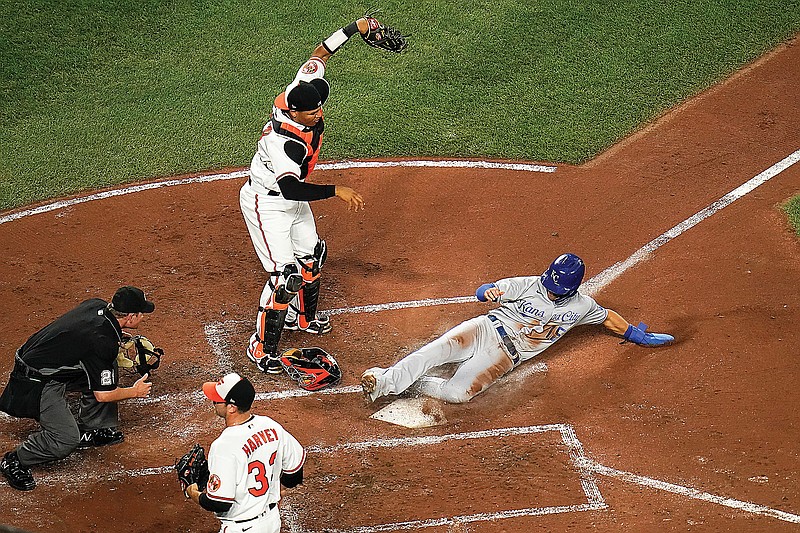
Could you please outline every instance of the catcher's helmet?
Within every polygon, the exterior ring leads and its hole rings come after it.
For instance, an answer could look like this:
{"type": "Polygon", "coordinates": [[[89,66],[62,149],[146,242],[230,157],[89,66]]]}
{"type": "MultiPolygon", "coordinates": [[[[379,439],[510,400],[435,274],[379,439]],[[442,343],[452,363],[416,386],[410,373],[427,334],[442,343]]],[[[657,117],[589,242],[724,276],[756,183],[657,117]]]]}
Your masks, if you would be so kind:
{"type": "Polygon", "coordinates": [[[560,297],[568,297],[576,294],[584,276],[585,270],[585,266],[582,260],[578,256],[571,253],[566,253],[561,255],[553,261],[548,269],[541,275],[541,280],[546,289],[560,297]]]}
{"type": "Polygon", "coordinates": [[[313,391],[338,384],[342,376],[341,370],[333,356],[318,347],[296,349],[294,348],[284,351],[280,358],[281,364],[288,375],[297,382],[302,389],[313,391]]]}

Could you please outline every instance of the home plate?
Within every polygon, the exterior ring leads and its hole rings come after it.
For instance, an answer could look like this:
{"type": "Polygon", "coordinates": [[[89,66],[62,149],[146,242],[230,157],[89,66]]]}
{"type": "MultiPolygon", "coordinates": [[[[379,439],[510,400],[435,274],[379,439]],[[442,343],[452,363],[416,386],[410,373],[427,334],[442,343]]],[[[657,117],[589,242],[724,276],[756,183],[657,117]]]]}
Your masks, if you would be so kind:
{"type": "Polygon", "coordinates": [[[415,398],[400,398],[376,412],[370,418],[387,422],[409,428],[421,428],[447,424],[440,401],[425,397],[417,397],[415,398]]]}

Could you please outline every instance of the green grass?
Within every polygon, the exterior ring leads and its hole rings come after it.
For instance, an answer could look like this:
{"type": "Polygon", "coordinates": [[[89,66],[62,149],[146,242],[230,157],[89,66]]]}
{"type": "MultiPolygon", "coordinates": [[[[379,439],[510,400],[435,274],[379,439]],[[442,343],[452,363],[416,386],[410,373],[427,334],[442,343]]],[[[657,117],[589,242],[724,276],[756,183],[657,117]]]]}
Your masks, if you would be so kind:
{"type": "Polygon", "coordinates": [[[788,219],[790,224],[794,229],[797,236],[800,237],[800,194],[792,198],[783,204],[782,208],[788,219]]]}
{"type": "MultiPolygon", "coordinates": [[[[512,0],[443,2],[390,0],[382,4],[384,19],[413,34],[409,51],[399,57],[371,49],[356,38],[330,61],[329,75],[334,94],[326,108],[328,131],[322,157],[328,159],[400,156],[471,156],[579,163],[585,161],[672,106],[722,78],[800,30],[800,0],[675,0],[555,0],[535,2],[512,0]]],[[[54,197],[133,180],[228,166],[247,166],[273,99],[320,40],[362,12],[363,4],[328,0],[265,3],[252,0],[22,0],[0,4],[0,210],[54,197]]]]}

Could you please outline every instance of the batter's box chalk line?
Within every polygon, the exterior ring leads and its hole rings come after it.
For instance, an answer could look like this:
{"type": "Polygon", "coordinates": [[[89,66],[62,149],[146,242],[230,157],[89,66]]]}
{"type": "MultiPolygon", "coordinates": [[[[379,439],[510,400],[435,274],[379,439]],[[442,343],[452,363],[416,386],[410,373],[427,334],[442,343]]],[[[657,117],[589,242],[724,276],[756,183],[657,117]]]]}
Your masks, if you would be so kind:
{"type": "MultiPolygon", "coordinates": [[[[582,446],[572,426],[565,424],[545,425],[492,429],[475,432],[389,439],[344,443],[330,446],[312,445],[307,448],[307,453],[332,455],[341,452],[374,448],[392,448],[440,444],[447,441],[474,439],[501,438],[505,436],[526,435],[555,431],[560,433],[562,441],[567,448],[574,468],[580,479],[586,502],[568,506],[561,506],[515,509],[498,512],[381,524],[340,530],[325,530],[334,533],[365,533],[414,529],[512,518],[576,512],[605,510],[609,507],[602,496],[594,478],[600,475],[652,489],[663,491],[756,515],[763,516],[800,525],[800,515],[770,508],[765,506],[720,495],[608,467],[586,457],[582,446]]],[[[78,486],[83,487],[93,482],[116,480],[123,481],[127,478],[158,475],[174,476],[174,466],[170,465],[108,472],[86,471],[82,473],[67,463],[64,472],[48,473],[39,477],[44,484],[64,486],[67,492],[78,486]]],[[[298,517],[301,513],[290,494],[281,505],[281,512],[292,533],[312,533],[303,528],[298,517]]]]}
{"type": "MultiPolygon", "coordinates": [[[[704,491],[619,470],[602,465],[586,457],[582,446],[572,426],[564,424],[505,428],[437,436],[425,436],[347,443],[330,446],[312,446],[308,448],[309,453],[334,454],[344,451],[361,450],[378,447],[392,448],[439,444],[451,440],[480,439],[558,431],[564,444],[567,448],[574,467],[580,478],[586,502],[568,506],[536,507],[508,510],[490,513],[485,513],[361,526],[348,529],[324,529],[331,533],[365,533],[421,529],[438,526],[449,526],[474,522],[493,521],[519,517],[530,517],[565,513],[604,510],[610,508],[602,496],[594,477],[601,475],[653,489],[659,490],[753,514],[772,518],[787,522],[800,524],[800,515],[789,513],[753,503],[716,495],[704,491]]],[[[282,506],[287,525],[292,533],[313,533],[304,528],[299,517],[302,513],[290,495],[282,506]]]]}
{"type": "MultiPolygon", "coordinates": [[[[237,353],[237,349],[231,346],[229,339],[230,334],[240,329],[245,322],[244,320],[228,320],[212,322],[205,325],[204,332],[212,353],[217,362],[217,370],[221,373],[228,372],[232,367],[231,353],[237,353]]],[[[346,386],[324,389],[317,391],[307,391],[296,388],[265,393],[257,393],[256,400],[275,400],[309,396],[317,394],[332,395],[357,393],[361,394],[361,386],[346,386]]],[[[518,382],[533,374],[547,372],[547,365],[542,362],[527,362],[500,379],[504,381],[518,382]]],[[[164,400],[174,401],[179,397],[185,399],[190,396],[195,400],[203,401],[202,395],[195,393],[181,393],[150,398],[143,400],[129,400],[134,401],[154,403],[164,400]]],[[[416,407],[414,402],[409,402],[404,408],[410,417],[423,417],[422,412],[416,407]]],[[[365,307],[336,309],[328,314],[335,314],[364,312],[365,307]]],[[[244,347],[238,350],[244,353],[244,347]]],[[[381,306],[366,306],[372,308],[381,306]]],[[[369,312],[376,312],[375,308],[369,312]]]]}
{"type": "MultiPolygon", "coordinates": [[[[583,495],[586,501],[574,505],[520,508],[486,513],[482,513],[380,524],[359,526],[347,529],[334,529],[326,527],[324,531],[331,533],[366,533],[421,529],[432,527],[501,520],[520,517],[530,517],[564,513],[589,511],[606,509],[607,506],[594,480],[592,471],[584,467],[586,460],[582,446],[571,427],[562,424],[505,428],[463,433],[376,440],[346,443],[330,446],[310,446],[307,450],[309,454],[335,455],[348,452],[367,450],[373,448],[405,448],[419,446],[433,446],[449,441],[484,439],[500,439],[504,437],[557,432],[568,451],[576,473],[580,478],[583,495]]],[[[293,502],[291,494],[281,509],[289,511],[285,516],[286,523],[292,533],[313,533],[302,525],[301,512],[293,502]]]]}

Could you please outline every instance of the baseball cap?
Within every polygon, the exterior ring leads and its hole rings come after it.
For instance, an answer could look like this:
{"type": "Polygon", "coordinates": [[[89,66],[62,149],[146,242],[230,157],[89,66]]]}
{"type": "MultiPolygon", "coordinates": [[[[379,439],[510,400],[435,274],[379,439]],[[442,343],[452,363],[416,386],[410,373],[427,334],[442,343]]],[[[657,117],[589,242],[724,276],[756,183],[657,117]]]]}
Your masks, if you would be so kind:
{"type": "Polygon", "coordinates": [[[287,87],[286,91],[277,97],[275,101],[277,107],[295,111],[310,111],[318,108],[322,106],[328,98],[330,90],[329,83],[323,78],[314,78],[308,82],[304,81],[298,81],[294,82],[287,87]]]}
{"type": "Polygon", "coordinates": [[[236,373],[229,373],[218,381],[214,382],[205,382],[202,388],[204,395],[213,402],[222,402],[236,405],[241,411],[245,411],[249,410],[255,397],[255,389],[250,381],[236,373]]]}
{"type": "Polygon", "coordinates": [[[125,286],[118,289],[114,295],[111,303],[114,309],[121,313],[149,313],[154,311],[155,307],[154,303],[146,299],[143,291],[137,287],[129,286],[125,286]]]}

